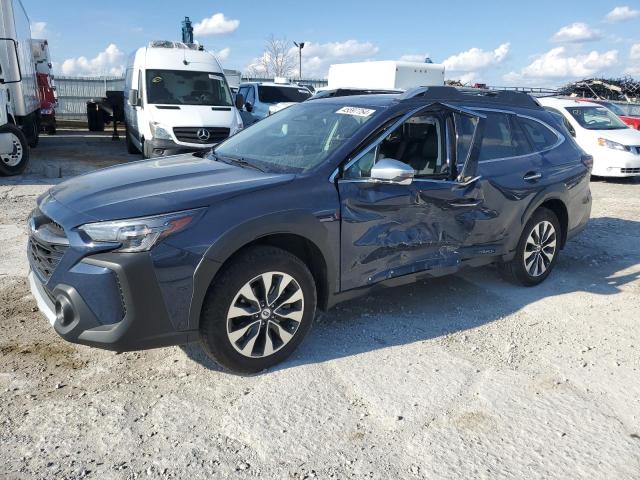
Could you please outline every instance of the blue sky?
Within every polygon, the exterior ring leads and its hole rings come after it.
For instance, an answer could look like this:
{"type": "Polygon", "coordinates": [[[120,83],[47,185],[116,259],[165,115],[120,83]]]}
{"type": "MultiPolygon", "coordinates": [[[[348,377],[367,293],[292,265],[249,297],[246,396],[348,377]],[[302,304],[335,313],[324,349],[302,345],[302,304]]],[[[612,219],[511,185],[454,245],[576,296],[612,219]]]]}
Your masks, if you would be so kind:
{"type": "Polygon", "coordinates": [[[128,53],[152,39],[179,39],[181,20],[188,15],[197,26],[197,39],[207,47],[218,52],[225,68],[245,70],[259,58],[268,35],[305,42],[303,72],[304,76],[325,77],[329,64],[370,59],[421,59],[427,54],[436,62],[445,62],[448,78],[499,85],[528,85],[551,86],[587,76],[628,74],[640,77],[640,2],[574,1],[436,1],[344,1],[325,0],[318,2],[273,0],[264,2],[111,0],[104,2],[69,0],[52,2],[48,0],[22,0],[28,12],[35,32],[48,38],[58,73],[90,75],[119,72],[128,53]]]}

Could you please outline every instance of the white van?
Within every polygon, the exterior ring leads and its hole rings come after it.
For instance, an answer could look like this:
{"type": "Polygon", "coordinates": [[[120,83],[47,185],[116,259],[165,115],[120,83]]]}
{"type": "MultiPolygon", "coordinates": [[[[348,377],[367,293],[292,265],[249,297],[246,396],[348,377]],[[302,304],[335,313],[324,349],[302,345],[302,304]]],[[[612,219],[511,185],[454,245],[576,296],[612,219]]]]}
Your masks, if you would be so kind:
{"type": "Polygon", "coordinates": [[[210,148],[243,128],[242,120],[235,105],[234,99],[224,75],[224,70],[214,55],[198,46],[169,41],[153,41],[146,47],[140,48],[130,56],[127,66],[125,81],[125,119],[127,148],[130,153],[142,152],[145,158],[164,156],[210,148]]]}

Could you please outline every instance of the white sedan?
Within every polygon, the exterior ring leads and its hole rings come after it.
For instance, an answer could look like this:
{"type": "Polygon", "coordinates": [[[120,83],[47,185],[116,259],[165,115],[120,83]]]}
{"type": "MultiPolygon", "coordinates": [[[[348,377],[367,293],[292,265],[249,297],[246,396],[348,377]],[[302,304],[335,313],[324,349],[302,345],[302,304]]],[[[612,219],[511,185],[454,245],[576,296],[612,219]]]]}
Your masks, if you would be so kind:
{"type": "Polygon", "coordinates": [[[640,176],[640,131],[631,128],[624,123],[612,112],[605,107],[588,101],[553,97],[545,97],[537,99],[549,111],[560,114],[563,118],[565,125],[580,147],[588,154],[593,155],[594,163],[592,172],[593,176],[616,177],[623,177],[640,176]]]}

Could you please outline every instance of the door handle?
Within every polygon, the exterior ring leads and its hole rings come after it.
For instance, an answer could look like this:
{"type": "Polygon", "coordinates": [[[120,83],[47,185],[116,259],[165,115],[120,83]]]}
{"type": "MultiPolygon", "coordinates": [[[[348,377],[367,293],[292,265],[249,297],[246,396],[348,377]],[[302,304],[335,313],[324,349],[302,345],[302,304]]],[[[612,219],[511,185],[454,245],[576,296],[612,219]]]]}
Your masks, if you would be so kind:
{"type": "Polygon", "coordinates": [[[453,207],[474,207],[479,206],[482,202],[482,200],[478,199],[462,199],[458,200],[454,200],[449,202],[449,204],[453,207]]]}
{"type": "Polygon", "coordinates": [[[523,180],[530,182],[533,182],[538,180],[542,178],[542,173],[538,172],[529,172],[524,175],[523,180]]]}

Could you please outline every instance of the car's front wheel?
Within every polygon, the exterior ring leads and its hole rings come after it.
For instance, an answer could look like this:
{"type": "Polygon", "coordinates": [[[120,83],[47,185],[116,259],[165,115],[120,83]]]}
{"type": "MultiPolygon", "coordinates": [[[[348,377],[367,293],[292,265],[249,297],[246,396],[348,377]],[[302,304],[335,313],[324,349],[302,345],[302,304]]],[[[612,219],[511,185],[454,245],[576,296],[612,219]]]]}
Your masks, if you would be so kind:
{"type": "Polygon", "coordinates": [[[203,347],[209,356],[226,369],[239,373],[248,374],[259,372],[284,360],[295,350],[309,330],[314,319],[316,306],[316,289],[314,279],[306,265],[297,257],[281,249],[267,246],[257,246],[247,250],[234,259],[215,280],[206,298],[202,313],[200,330],[203,347]]]}
{"type": "Polygon", "coordinates": [[[499,264],[499,271],[507,280],[527,286],[533,286],[539,284],[547,278],[556,264],[560,247],[561,229],[556,215],[551,211],[545,208],[540,208],[533,215],[524,228],[518,244],[515,256],[511,261],[499,264]]]}

